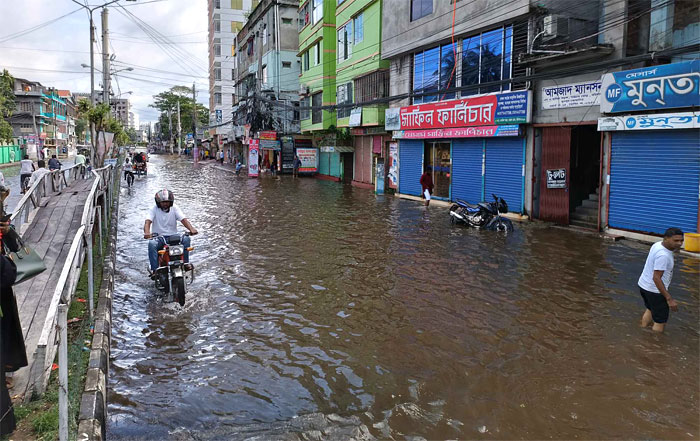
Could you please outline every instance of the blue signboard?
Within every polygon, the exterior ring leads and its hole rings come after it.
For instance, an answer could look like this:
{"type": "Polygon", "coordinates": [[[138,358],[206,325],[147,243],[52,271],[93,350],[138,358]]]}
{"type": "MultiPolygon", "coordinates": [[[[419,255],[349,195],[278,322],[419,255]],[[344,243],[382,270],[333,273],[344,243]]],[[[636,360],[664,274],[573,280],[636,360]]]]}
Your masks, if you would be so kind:
{"type": "Polygon", "coordinates": [[[600,108],[602,113],[610,113],[644,111],[659,109],[684,108],[696,106],[700,106],[700,60],[649,67],[607,74],[602,77],[602,92],[600,108]]]}

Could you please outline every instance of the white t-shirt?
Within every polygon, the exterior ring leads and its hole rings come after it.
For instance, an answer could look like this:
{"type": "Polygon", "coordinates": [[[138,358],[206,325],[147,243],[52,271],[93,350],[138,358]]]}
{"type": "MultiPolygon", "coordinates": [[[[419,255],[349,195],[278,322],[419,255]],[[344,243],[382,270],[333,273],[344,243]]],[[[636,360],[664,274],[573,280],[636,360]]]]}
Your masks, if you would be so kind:
{"type": "Polygon", "coordinates": [[[20,161],[21,167],[20,174],[30,174],[34,171],[33,166],[33,161],[29,159],[25,159],[20,161]]]}
{"type": "Polygon", "coordinates": [[[148,215],[147,219],[152,221],[151,231],[160,235],[168,236],[177,234],[177,223],[185,218],[183,213],[177,205],[173,205],[167,213],[154,205],[148,215]]]}
{"type": "Polygon", "coordinates": [[[653,274],[655,270],[663,270],[662,281],[667,290],[671,282],[674,265],[674,259],[673,252],[667,249],[661,242],[656,242],[651,248],[642,273],[637,284],[644,290],[656,293],[660,293],[653,280],[653,274]]]}
{"type": "Polygon", "coordinates": [[[133,165],[131,162],[127,163],[125,162],[123,166],[123,170],[129,172],[133,171],[133,165]]]}
{"type": "Polygon", "coordinates": [[[35,182],[39,180],[45,175],[50,173],[50,170],[49,170],[45,168],[40,168],[33,172],[29,181],[29,186],[31,187],[34,183],[35,182]]]}

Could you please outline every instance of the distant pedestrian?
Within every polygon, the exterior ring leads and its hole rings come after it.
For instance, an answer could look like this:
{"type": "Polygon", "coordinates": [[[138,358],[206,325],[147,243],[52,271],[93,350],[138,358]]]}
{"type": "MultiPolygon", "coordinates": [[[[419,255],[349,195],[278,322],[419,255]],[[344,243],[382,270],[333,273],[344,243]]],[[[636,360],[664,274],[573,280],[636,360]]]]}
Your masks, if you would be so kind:
{"type": "Polygon", "coordinates": [[[219,161],[223,166],[224,161],[224,157],[225,155],[223,150],[222,149],[219,153],[219,161]]]}
{"type": "Polygon", "coordinates": [[[431,173],[426,169],[420,179],[420,183],[422,187],[422,193],[425,200],[425,206],[429,206],[430,201],[434,186],[431,173]]]}
{"type": "Polygon", "coordinates": [[[301,161],[297,154],[295,156],[293,166],[293,177],[298,177],[300,166],[301,168],[301,161]]]}
{"type": "Polygon", "coordinates": [[[28,155],[25,155],[23,160],[20,161],[20,184],[21,192],[24,194],[25,190],[26,180],[30,179],[31,175],[35,169],[34,163],[30,160],[28,155]]]}
{"type": "Polygon", "coordinates": [[[61,166],[61,164],[56,155],[52,155],[51,160],[50,158],[48,162],[49,166],[49,170],[53,171],[54,170],[60,170],[61,166]]]}
{"type": "Polygon", "coordinates": [[[669,308],[675,312],[678,308],[677,302],[671,296],[668,290],[673,275],[674,261],[674,252],[680,250],[684,240],[683,231],[677,228],[668,228],[664,234],[663,240],[652,245],[642,273],[639,279],[638,284],[646,309],[641,320],[641,327],[647,327],[653,323],[652,331],[663,332],[669,316],[669,308]]]}
{"type": "Polygon", "coordinates": [[[50,170],[46,168],[46,164],[44,160],[38,160],[38,168],[32,173],[27,185],[28,188],[31,188],[32,185],[46,175],[50,173],[50,170]]]}
{"type": "Polygon", "coordinates": [[[10,162],[13,163],[15,162],[15,150],[11,148],[10,151],[9,155],[10,157],[10,162]]]}

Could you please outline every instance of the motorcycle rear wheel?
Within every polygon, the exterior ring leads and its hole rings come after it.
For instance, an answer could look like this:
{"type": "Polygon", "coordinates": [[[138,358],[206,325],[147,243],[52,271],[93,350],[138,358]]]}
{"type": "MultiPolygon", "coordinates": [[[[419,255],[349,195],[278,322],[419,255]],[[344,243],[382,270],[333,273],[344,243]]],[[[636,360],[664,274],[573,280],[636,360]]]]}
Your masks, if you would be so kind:
{"type": "Polygon", "coordinates": [[[183,277],[179,277],[172,280],[173,292],[175,300],[181,305],[179,306],[184,306],[185,300],[185,282],[183,277]]]}

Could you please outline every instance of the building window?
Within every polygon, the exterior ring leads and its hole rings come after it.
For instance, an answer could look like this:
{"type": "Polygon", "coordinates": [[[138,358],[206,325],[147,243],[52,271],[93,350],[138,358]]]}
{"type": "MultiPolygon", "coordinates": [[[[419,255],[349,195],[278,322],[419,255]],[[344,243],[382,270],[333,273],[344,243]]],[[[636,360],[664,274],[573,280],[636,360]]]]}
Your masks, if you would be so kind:
{"type": "Polygon", "coordinates": [[[222,103],[222,97],[221,93],[217,92],[214,95],[215,106],[216,105],[221,105],[222,103]]]}
{"type": "Polygon", "coordinates": [[[268,80],[268,71],[267,66],[263,66],[262,71],[262,84],[265,85],[267,84],[268,80]]]}
{"type": "Polygon", "coordinates": [[[287,25],[292,24],[293,20],[294,19],[288,18],[282,18],[282,23],[287,25]]]}
{"type": "Polygon", "coordinates": [[[215,5],[215,9],[221,9],[221,4],[220,0],[215,0],[215,5]]]}
{"type": "Polygon", "coordinates": [[[267,30],[268,29],[264,28],[260,31],[262,34],[262,44],[263,46],[267,45],[267,41],[268,37],[267,30]]]}
{"type": "Polygon", "coordinates": [[[214,28],[215,32],[220,32],[221,30],[220,20],[214,20],[214,28]]]}
{"type": "Polygon", "coordinates": [[[243,9],[243,0],[231,0],[231,7],[232,9],[241,10],[243,9]]]}
{"type": "Polygon", "coordinates": [[[251,10],[254,10],[258,5],[259,4],[259,0],[252,0],[252,5],[251,10]]]}
{"type": "Polygon", "coordinates": [[[383,98],[389,96],[390,82],[389,70],[383,70],[381,71],[377,71],[354,80],[354,92],[355,102],[361,104],[368,101],[383,98]]]}
{"type": "Polygon", "coordinates": [[[323,0],[311,0],[309,1],[313,1],[313,24],[315,24],[323,19],[323,0]]]}
{"type": "Polygon", "coordinates": [[[337,31],[338,35],[338,42],[337,46],[338,62],[346,60],[352,56],[353,37],[352,26],[352,20],[342,27],[337,31]]]}
{"type": "MultiPolygon", "coordinates": [[[[476,85],[510,79],[512,66],[512,26],[509,26],[464,39],[462,43],[462,86],[476,85]]],[[[498,84],[471,88],[461,92],[461,97],[479,93],[497,92],[510,89],[510,83],[500,85],[498,84]]]]}
{"type": "MultiPolygon", "coordinates": [[[[347,82],[349,83],[339,85],[337,88],[336,102],[338,105],[343,104],[351,104],[353,101],[352,96],[353,98],[352,91],[353,87],[351,82],[347,82]]],[[[349,107],[345,107],[337,109],[337,118],[344,118],[349,117],[352,109],[349,107]]]]}
{"type": "Polygon", "coordinates": [[[214,70],[214,74],[215,80],[221,81],[221,69],[219,68],[215,68],[214,70]]]}
{"type": "Polygon", "coordinates": [[[309,97],[305,97],[301,99],[301,106],[302,108],[300,112],[301,114],[301,120],[307,120],[311,117],[311,113],[309,108],[310,104],[310,100],[309,97]]]}
{"type": "Polygon", "coordinates": [[[303,29],[305,26],[309,24],[309,2],[307,2],[300,8],[299,13],[299,21],[298,26],[299,24],[299,30],[303,29]]]}
{"type": "Polygon", "coordinates": [[[217,56],[221,56],[221,46],[217,44],[218,45],[214,45],[214,55],[217,56]]]}
{"type": "Polygon", "coordinates": [[[304,52],[303,57],[303,69],[304,71],[308,71],[310,67],[309,54],[309,50],[308,50],[304,52]]]}
{"type": "Polygon", "coordinates": [[[312,95],[312,124],[322,123],[323,117],[323,112],[321,108],[322,104],[322,92],[318,92],[312,95]]]}
{"type": "MultiPolygon", "coordinates": [[[[440,47],[436,47],[428,50],[417,53],[414,56],[413,89],[413,93],[420,94],[431,92],[437,92],[439,86],[440,52],[440,47]]],[[[438,100],[437,95],[429,95],[413,98],[416,104],[438,100]]]]}
{"type": "Polygon", "coordinates": [[[282,67],[285,68],[291,68],[292,64],[291,62],[287,61],[283,61],[282,63],[282,67]]]}
{"type": "Polygon", "coordinates": [[[232,21],[231,24],[231,32],[235,34],[237,34],[242,28],[244,23],[236,21],[232,21]]]}
{"type": "Polygon", "coordinates": [[[322,51],[321,47],[321,43],[320,41],[315,44],[315,54],[314,65],[317,66],[321,64],[321,51],[322,51]]]}
{"type": "Polygon", "coordinates": [[[355,28],[354,37],[354,43],[355,45],[363,41],[363,34],[364,30],[363,25],[363,13],[360,13],[359,15],[354,18],[354,30],[355,28]]]}
{"type": "Polygon", "coordinates": [[[433,0],[411,0],[411,21],[414,21],[433,13],[433,0]]]}

